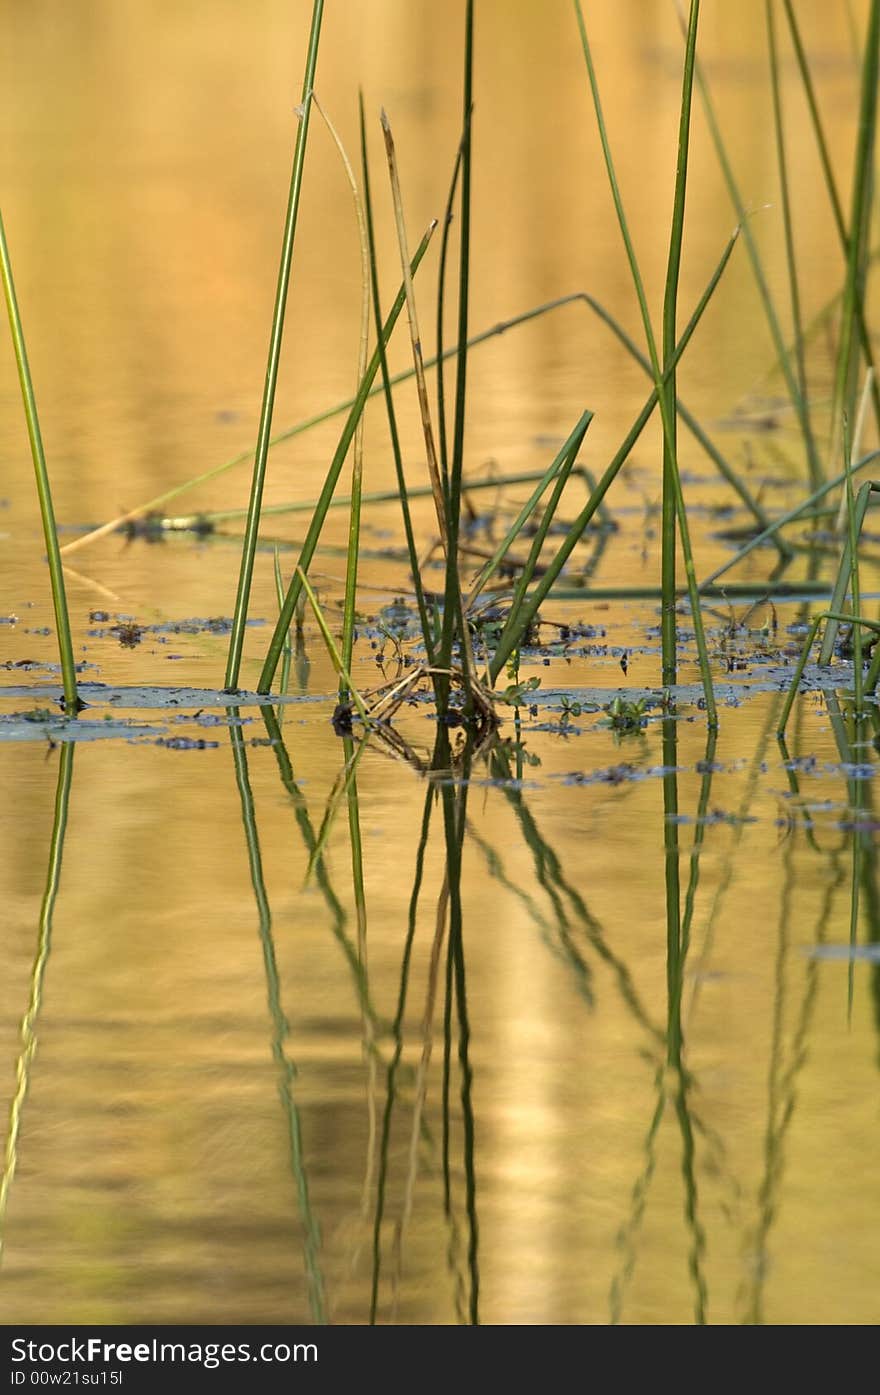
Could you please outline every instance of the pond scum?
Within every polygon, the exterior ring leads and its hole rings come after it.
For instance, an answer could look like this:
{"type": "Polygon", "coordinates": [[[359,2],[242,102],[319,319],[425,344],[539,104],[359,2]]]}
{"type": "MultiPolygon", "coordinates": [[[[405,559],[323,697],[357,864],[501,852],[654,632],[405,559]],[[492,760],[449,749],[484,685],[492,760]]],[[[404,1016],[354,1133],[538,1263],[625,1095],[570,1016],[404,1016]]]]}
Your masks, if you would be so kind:
{"type": "MultiPolygon", "coordinates": [[[[35,1050],[78,739],[151,732],[119,717],[118,706],[217,710],[217,724],[228,729],[264,960],[275,1059],[300,1216],[312,1317],[324,1322],[329,1312],[318,1221],[311,1202],[273,932],[241,713],[258,711],[318,887],[356,985],[370,1082],[371,1320],[395,1305],[418,1164],[435,1022],[441,1020],[442,1186],[459,1318],[476,1323],[480,1317],[479,1235],[461,864],[466,839],[481,852],[488,875],[522,901],[545,942],[569,967],[585,1000],[592,1001],[593,956],[608,966],[656,1070],[656,1107],[645,1143],[646,1171],[633,1188],[631,1214],[619,1236],[621,1264],[609,1298],[612,1321],[621,1318],[653,1167],[653,1140],[667,1110],[678,1120],[695,1320],[706,1321],[705,1243],[694,1166],[695,1134],[711,1138],[700,1119],[684,1057],[683,993],[705,828],[717,817],[740,829],[750,808],[719,814],[711,801],[720,701],[736,700],[737,637],[758,635],[774,668],[752,691],[777,692],[758,754],[777,736],[793,800],[811,837],[811,815],[784,737],[800,692],[824,692],[847,789],[852,828],[850,1001],[860,907],[877,929],[875,824],[858,764],[869,741],[879,738],[880,625],[862,612],[858,553],[878,484],[861,478],[880,453],[864,444],[880,420],[868,302],[880,39],[880,0],[871,0],[861,47],[857,130],[848,207],[833,162],[792,0],[766,0],[766,32],[785,237],[791,343],[787,342],[699,60],[699,0],[681,12],[683,56],[679,131],[661,323],[654,325],[618,182],[583,5],[575,0],[572,40],[580,45],[625,257],[645,336],[642,349],[592,294],[569,295],[475,336],[469,321],[472,142],[480,136],[473,104],[474,0],[465,3],[460,146],[453,159],[448,207],[410,250],[392,131],[383,112],[380,123],[399,243],[400,284],[385,311],[378,281],[367,121],[362,102],[359,181],[343,149],[361,233],[363,312],[357,391],[351,401],[273,436],[275,397],[312,109],[316,110],[323,0],[314,0],[249,502],[246,509],[176,517],[165,511],[172,498],[242,462],[241,455],[60,547],[5,228],[0,218],[0,263],[42,515],[60,655],[63,716],[41,706],[20,715],[16,736],[44,735],[60,751],[55,816],[30,999],[24,1018],[0,1193],[0,1244],[18,1159],[20,1127],[35,1050]],[[590,583],[597,559],[617,530],[605,497],[656,409],[662,425],[661,567],[654,595],[661,607],[659,685],[622,696],[600,688],[560,694],[556,730],[570,730],[586,714],[598,714],[622,742],[651,723],[660,728],[666,907],[667,1018],[655,1022],[605,932],[565,870],[529,808],[522,714],[546,695],[520,676],[520,658],[547,646],[576,647],[594,636],[543,620],[546,600],[645,597],[646,589],[601,590],[590,583]],[[233,620],[204,622],[230,635],[223,687],[195,694],[159,688],[113,693],[78,680],[64,587],[65,559],[114,528],[149,537],[184,528],[207,537],[220,523],[244,515],[244,535],[233,620]],[[469,354],[482,340],[576,300],[601,317],[645,371],[650,385],[643,408],[598,478],[578,461],[595,409],[586,405],[547,468],[511,477],[469,481],[463,470],[469,354]],[[679,397],[677,369],[739,243],[751,264],[800,439],[804,498],[773,518],[679,397]],[[425,794],[394,1019],[384,1023],[373,1005],[367,968],[367,914],[357,780],[359,762],[371,741],[425,777],[425,794]],[[781,29],[795,59],[841,247],[843,279],[823,318],[835,326],[833,398],[823,433],[811,398],[808,365],[812,328],[803,324],[795,240],[798,212],[786,162],[785,113],[779,74],[781,29]],[[278,612],[254,694],[240,690],[239,679],[261,523],[263,494],[272,446],[336,414],[345,422],[318,498],[283,511],[308,514],[305,541],[287,580],[275,548],[278,612]],[[361,429],[367,401],[380,394],[387,412],[411,591],[394,616],[364,627],[357,606],[363,511],[389,495],[364,491],[361,429]],[[291,667],[303,659],[306,604],[339,678],[331,719],[341,742],[342,767],[319,827],[312,822],[283,732],[291,667]],[[684,234],[692,107],[702,110],[738,223],[682,327],[678,291],[684,234]],[[678,451],[678,429],[690,431],[751,520],[735,554],[709,577],[697,578],[678,451]],[[437,900],[419,1062],[414,1080],[401,1073],[410,966],[427,852],[439,822],[445,872],[437,900]],[[480,780],[492,781],[509,804],[550,911],[538,908],[469,818],[470,789],[480,780]],[[308,576],[329,512],[346,507],[350,521],[341,627],[324,613],[308,576]],[[464,512],[472,493],[507,483],[532,486],[498,542],[476,553],[464,512]],[[679,803],[678,726],[685,706],[706,722],[706,745],[696,811],[684,816],[679,803]],[[416,380],[428,480],[406,479],[395,415],[395,390],[416,380]],[[348,816],[356,936],[352,938],[324,856],[336,815],[348,816]],[[389,1244],[392,1117],[405,1095],[413,1112],[404,1192],[389,1244]],[[444,570],[441,590],[426,585],[410,506],[430,498],[444,570]],[[824,606],[813,618],[800,610],[806,636],[798,656],[777,642],[774,600],[791,594],[824,606]],[[384,682],[360,692],[351,678],[357,628],[376,637],[384,682]],[[422,345],[425,262],[439,242],[435,354],[426,360],[422,345]],[[418,751],[394,719],[416,702],[437,716],[433,750],[418,751]],[[807,520],[817,530],[807,578],[787,581],[784,572],[804,548],[785,539],[786,525],[807,520]],[[839,565],[833,588],[816,579],[820,520],[830,516],[839,565]],[[385,351],[405,309],[414,366],[392,379],[385,351]],[[740,584],[720,578],[761,547],[775,565],[766,582],[740,584]],[[690,617],[700,685],[678,684],[679,626],[690,617]],[[443,344],[446,286],[456,285],[456,343],[443,344]],[[728,665],[724,681],[712,677],[706,620],[728,665]],[[573,520],[562,513],[574,480],[588,490],[573,520]],[[682,866],[681,827],[695,826],[686,868],[682,866]],[[513,719],[514,739],[499,736],[501,713],[513,719]],[[336,490],[350,460],[350,489],[343,499],[336,490]],[[111,706],[100,723],[79,712],[111,706]],[[436,399],[429,399],[427,372],[435,369],[436,399]],[[596,553],[571,572],[587,546],[596,553]],[[733,601],[749,606],[736,621],[733,601]]],[[[775,1172],[814,994],[811,987],[802,1004],[792,1063],[775,1063],[777,1095],[759,1232],[773,1224],[775,1172]]],[[[576,777],[621,782],[641,777],[624,758],[618,766],[576,777]]],[[[138,644],[143,627],[119,623],[118,642],[138,644]]],[[[762,1279],[757,1275],[746,1306],[759,1321],[762,1279]]],[[[170,738],[167,744],[212,745],[201,736],[170,738]]]]}

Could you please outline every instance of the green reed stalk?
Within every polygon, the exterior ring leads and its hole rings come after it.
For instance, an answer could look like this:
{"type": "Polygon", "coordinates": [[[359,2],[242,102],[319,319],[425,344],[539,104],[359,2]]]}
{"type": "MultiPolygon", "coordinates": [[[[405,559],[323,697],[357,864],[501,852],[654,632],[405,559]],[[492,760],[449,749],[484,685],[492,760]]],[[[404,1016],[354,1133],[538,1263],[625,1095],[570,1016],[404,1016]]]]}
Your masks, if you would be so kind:
{"type": "Polygon", "coordinates": [[[460,143],[456,155],[443,222],[439,261],[436,321],[436,362],[437,368],[436,381],[438,440],[441,472],[448,505],[449,489],[449,469],[444,368],[444,330],[446,274],[450,230],[453,218],[453,210],[462,160],[462,144],[460,143]]]}
{"type": "MultiPolygon", "coordinates": [[[[270,689],[283,646],[284,636],[292,621],[296,605],[302,590],[302,578],[310,565],[347,452],[379,366],[379,348],[372,355],[357,395],[353,401],[304,542],[297,569],[292,579],[268,649],[258,684],[257,692],[267,693],[270,689]]],[[[387,344],[405,302],[405,289],[401,287],[380,334],[383,343],[387,344]]],[[[436,224],[432,224],[422,239],[411,262],[411,273],[415,273],[424,255],[436,224]]]]}
{"type": "MultiPolygon", "coordinates": [[[[280,695],[286,695],[288,688],[290,671],[292,660],[292,647],[289,627],[283,642],[281,679],[279,689],[280,695]]],[[[274,548],[274,573],[279,610],[283,607],[284,597],[284,591],[283,580],[280,563],[280,554],[277,542],[274,548]]],[[[284,704],[279,704],[277,716],[279,727],[283,722],[284,704]]]]}
{"type": "Polygon", "coordinates": [[[4,225],[0,213],[0,273],[2,279],[35,474],[39,504],[46,547],[58,642],[63,685],[65,711],[74,718],[82,706],[77,691],[76,673],[63,572],[50,486],[37,410],[4,225]]]}
{"type": "Polygon", "coordinates": [[[285,314],[304,165],[323,11],[325,0],[313,0],[312,21],[306,60],[287,210],[273,316],[247,520],[225,680],[225,689],[234,691],[237,687],[255,558],[271,431],[271,426],[279,367],[285,314]]]}
{"type": "Polygon", "coordinates": [[[462,593],[459,574],[458,551],[463,465],[466,401],[470,255],[473,74],[473,0],[466,0],[463,81],[463,118],[462,125],[458,305],[458,320],[454,416],[452,450],[449,472],[449,494],[447,528],[447,563],[444,607],[439,659],[441,668],[450,668],[456,623],[461,623],[461,656],[463,667],[467,666],[467,636],[462,608],[462,593]]]}
{"type": "MultiPolygon", "coordinates": [[[[853,554],[852,533],[858,540],[865,518],[873,486],[869,481],[860,487],[850,518],[850,498],[852,491],[852,472],[850,467],[846,472],[844,501],[846,516],[853,526],[849,528],[830,604],[830,610],[839,612],[843,611],[853,569],[853,554]]],[[[839,623],[831,620],[826,626],[818,662],[822,665],[830,664],[839,623]]]]}
{"type": "MultiPolygon", "coordinates": [[[[342,661],[347,671],[351,669],[356,615],[356,599],[363,471],[364,412],[358,417],[354,434],[352,457],[352,485],[343,614],[342,661]]],[[[370,256],[364,207],[351,164],[338,133],[324,111],[318,99],[313,97],[315,104],[335,144],[344,168],[353,198],[358,228],[361,263],[362,300],[357,375],[356,382],[361,383],[367,366],[370,311],[370,256]]]]}
{"type": "Polygon", "coordinates": [[[855,708],[857,720],[863,716],[863,685],[864,677],[862,661],[862,636],[860,623],[861,617],[861,594],[858,551],[858,538],[851,472],[851,446],[846,418],[844,424],[844,450],[846,473],[846,497],[848,532],[851,570],[851,603],[854,621],[852,628],[855,708]]]}
{"type": "Polygon", "coordinates": [[[466,605],[469,610],[503,561],[550,484],[564,474],[566,480],[571,477],[577,453],[593,414],[586,411],[544,474],[540,476],[538,484],[522,507],[502,540],[478,574],[467,597],[466,605]]]}
{"type": "MultiPolygon", "coordinates": [[[[762,528],[769,526],[769,519],[742,479],[737,474],[678,396],[676,396],[676,407],[679,416],[714,464],[723,478],[739,496],[743,503],[762,528]]],[[[654,377],[651,364],[616,318],[599,302],[589,294],[585,294],[584,299],[597,316],[609,327],[618,339],[649,376],[654,377]]],[[[776,539],[776,545],[781,555],[787,557],[791,555],[791,550],[784,541],[776,539]]]]}
{"type": "MultiPolygon", "coordinates": [[[[696,60],[694,68],[695,80],[701,96],[707,123],[725,183],[742,229],[747,251],[761,302],[790,399],[798,420],[806,451],[810,483],[815,490],[822,484],[823,472],[816,442],[790,360],[755,238],[750,225],[747,208],[737,183],[717,119],[708,85],[700,64],[696,60]]],[[[685,22],[680,0],[675,0],[683,26],[685,22]]]]}
{"type": "Polygon", "coordinates": [[[795,366],[799,392],[803,404],[805,420],[810,421],[809,399],[800,293],[795,250],[792,212],[784,131],[782,97],[779,68],[774,0],[765,0],[765,19],[767,32],[776,150],[780,184],[789,291],[794,339],[795,366]]]}
{"type": "MultiPolygon", "coordinates": [[[[509,615],[490,665],[490,674],[493,682],[502,670],[555,582],[634,446],[658,402],[658,388],[655,387],[615,455],[596,485],[584,507],[571,526],[556,555],[532,593],[524,600],[515,617],[509,615]]],[[[716,288],[734,247],[737,235],[736,231],[729,241],[715,270],[680,338],[666,371],[671,372],[680,360],[716,288]]]]}
{"type": "Polygon", "coordinates": [[[854,420],[857,379],[854,345],[856,334],[857,307],[865,303],[874,174],[874,156],[876,141],[878,90],[880,83],[880,0],[871,0],[862,69],[862,82],[857,145],[853,173],[847,262],[834,397],[836,411],[842,409],[850,421],[854,420]]]}
{"type": "Polygon", "coordinates": [[[358,691],[352,681],[349,671],[345,665],[334,640],[328,624],[315,594],[304,572],[298,567],[300,581],[311,607],[329,655],[339,678],[347,689],[352,702],[364,723],[368,726],[370,719],[366,707],[358,691]]]}
{"type": "MultiPolygon", "coordinates": [[[[844,256],[848,262],[849,250],[849,239],[844,218],[842,205],[823,127],[810,71],[799,28],[791,0],[782,0],[797,61],[804,93],[807,101],[825,182],[844,256]]],[[[874,369],[875,363],[872,344],[865,317],[863,300],[859,298],[856,302],[855,311],[862,352],[868,366],[874,369]]],[[[876,423],[880,430],[880,386],[875,372],[871,381],[871,392],[876,423]]]]}
{"type": "MultiPolygon", "coordinates": [[[[518,579],[511,604],[511,615],[515,618],[522,605],[534,575],[549,528],[558,508],[559,502],[585,435],[593,418],[593,412],[584,411],[567,443],[550,497],[544,509],[541,521],[535,532],[529,552],[518,579]]],[[[521,642],[522,633],[518,636],[521,642]]]]}
{"type": "MultiPolygon", "coordinates": [[[[409,503],[410,495],[406,483],[385,344],[382,334],[382,324],[375,237],[370,186],[365,116],[362,92],[359,103],[362,178],[366,216],[373,312],[376,331],[384,396],[398,489],[386,496],[400,501],[406,544],[428,664],[433,665],[433,633],[426,604],[409,503]]],[[[362,502],[368,502],[371,496],[362,496],[362,502]]],[[[427,485],[426,492],[433,494],[431,487],[427,485]]]]}
{"type": "Polygon", "coordinates": [[[709,725],[714,726],[717,720],[710,669],[696,587],[696,577],[678,468],[676,444],[675,341],[675,322],[686,185],[691,98],[694,70],[699,0],[692,0],[684,69],[675,190],[663,314],[663,344],[664,362],[662,368],[635,248],[630,235],[607,132],[590,45],[579,0],[574,0],[576,13],[606,170],[640,311],[657,392],[663,428],[663,530],[661,574],[667,601],[663,606],[661,629],[663,684],[675,683],[676,665],[676,636],[674,606],[675,576],[675,527],[678,523],[689,589],[693,591],[692,614],[709,725]]]}
{"type": "Polygon", "coordinates": [[[677,448],[677,398],[675,368],[667,368],[675,352],[677,309],[688,166],[691,110],[699,10],[699,0],[691,0],[683,77],[676,176],[669,252],[663,309],[663,360],[664,376],[659,398],[664,431],[663,531],[664,555],[661,569],[666,598],[662,610],[669,618],[663,657],[664,684],[668,673],[674,683],[676,674],[675,568],[675,523],[677,519],[691,601],[692,617],[709,727],[717,726],[717,716],[685,506],[681,485],[677,448]],[[664,393],[666,409],[663,413],[664,393]]]}

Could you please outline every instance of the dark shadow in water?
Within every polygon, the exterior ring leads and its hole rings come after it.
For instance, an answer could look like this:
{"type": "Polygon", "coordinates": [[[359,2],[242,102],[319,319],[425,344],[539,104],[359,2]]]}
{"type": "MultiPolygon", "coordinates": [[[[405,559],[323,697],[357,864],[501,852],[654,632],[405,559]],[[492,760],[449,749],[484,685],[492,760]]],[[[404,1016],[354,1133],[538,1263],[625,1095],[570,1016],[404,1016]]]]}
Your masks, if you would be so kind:
{"type": "Polygon", "coordinates": [[[23,1113],[29,1087],[31,1070],[38,1046],[37,1028],[51,946],[53,915],[60,882],[75,750],[74,743],[62,743],[60,747],[58,775],[46,882],[38,923],[37,947],[31,975],[31,987],[27,1010],[22,1021],[20,1035],[21,1046],[16,1065],[16,1086],[10,1107],[3,1171],[0,1181],[0,1260],[4,1252],[6,1221],[11,1190],[18,1162],[18,1149],[23,1113]]]}
{"type": "Polygon", "coordinates": [[[310,1307],[314,1320],[322,1324],[327,1321],[324,1282],[320,1264],[320,1230],[311,1205],[303,1152],[301,1124],[294,1092],[297,1069],[286,1053],[285,1045],[290,1029],[282,1006],[281,991],[273,938],[271,914],[265,883],[244,739],[239,725],[231,725],[230,736],[248,855],[250,873],[259,917],[259,932],[266,978],[268,1001],[273,1028],[271,1049],[278,1071],[278,1089],[286,1121],[291,1171],[296,1185],[298,1206],[304,1231],[303,1247],[310,1307]]]}

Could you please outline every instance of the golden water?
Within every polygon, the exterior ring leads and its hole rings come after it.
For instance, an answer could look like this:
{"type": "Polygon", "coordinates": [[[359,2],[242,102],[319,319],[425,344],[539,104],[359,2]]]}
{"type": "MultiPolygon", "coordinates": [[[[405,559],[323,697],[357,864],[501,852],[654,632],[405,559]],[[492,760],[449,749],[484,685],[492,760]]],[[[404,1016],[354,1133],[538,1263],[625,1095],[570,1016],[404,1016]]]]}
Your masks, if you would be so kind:
{"type": "MultiPolygon", "coordinates": [[[[694,865],[699,872],[682,994],[685,1076],[665,1067],[668,1011],[663,781],[659,723],[621,739],[590,714],[560,735],[558,698],[524,722],[522,781],[500,783],[478,762],[468,796],[462,891],[471,1092],[464,1105],[453,1009],[449,1206],[444,1205],[442,1091],[446,945],[426,1030],[432,950],[446,857],[440,806],[433,816],[411,965],[380,1235],[379,1321],[596,1322],[876,1322],[877,961],[810,956],[811,946],[848,944],[852,893],[851,802],[870,810],[872,779],[848,783],[825,700],[806,701],[792,749],[817,757],[794,797],[773,734],[779,698],[766,692],[739,706],[724,705],[705,823],[696,823],[708,737],[698,712],[677,724],[682,896],[694,865]]],[[[346,755],[328,720],[335,683],[317,635],[308,634],[310,703],[289,708],[282,729],[302,801],[292,798],[255,710],[242,728],[271,923],[256,902],[229,729],[165,714],[164,736],[206,740],[201,750],[108,739],[76,748],[61,878],[33,1043],[20,1027],[32,990],[59,757],[44,740],[0,742],[3,935],[0,1094],[11,1116],[0,1284],[5,1322],[368,1320],[381,1134],[426,778],[373,742],[357,767],[367,913],[361,972],[346,801],[329,831],[325,863],[337,913],[309,873],[302,809],[317,834],[346,755]]],[[[307,26],[306,6],[4,4],[2,200],[60,522],[97,523],[249,447],[255,434],[307,26]]],[[[563,0],[508,5],[478,4],[471,324],[475,331],[571,290],[591,290],[636,332],[637,317],[606,187],[573,15],[563,0]]],[[[370,3],[327,6],[317,93],[354,153],[358,83],[369,113],[386,298],[398,278],[375,119],[382,104],[393,122],[412,237],[443,209],[459,127],[460,5],[370,3]]],[[[467,470],[543,468],[584,407],[595,410],[584,459],[601,470],[647,395],[642,373],[579,304],[479,348],[470,360],[467,470]]],[[[231,614],[238,566],[236,541],[126,543],[116,535],[71,558],[69,605],[85,678],[116,684],[222,684],[224,636],[148,631],[137,648],[122,649],[91,611],[150,625],[231,614]]],[[[672,4],[632,0],[590,15],[607,120],[654,307],[662,294],[677,118],[680,48],[672,4]]],[[[352,201],[328,137],[314,120],[275,420],[281,428],[349,395],[356,373],[359,275],[352,201]]],[[[785,305],[781,226],[760,3],[703,5],[704,60],[750,208],[772,286],[785,305]]],[[[39,662],[6,683],[54,682],[52,616],[14,362],[0,351],[3,554],[0,663],[39,662]]],[[[773,352],[740,246],[682,371],[681,394],[711,424],[753,390],[774,395],[773,352]]],[[[656,607],[615,603],[548,607],[547,617],[605,627],[609,653],[531,667],[545,688],[657,684],[656,607]]],[[[791,61],[785,75],[807,320],[840,284],[839,257],[791,61]]],[[[599,585],[655,582],[658,437],[647,433],[608,500],[623,524],[596,572],[599,585]]],[[[800,5],[845,189],[857,111],[847,6],[800,5]]],[[[698,297],[735,221],[697,114],[681,306],[698,297]]],[[[267,502],[315,497],[339,429],[331,422],[274,453],[267,502]]],[[[788,502],[804,463],[784,415],[779,432],[752,441],[751,478],[769,508],[788,502]]],[[[360,607],[370,615],[407,581],[401,567],[366,558],[360,607]]],[[[180,500],[181,511],[245,504],[247,466],[180,500]]],[[[381,409],[368,428],[366,488],[388,488],[393,478],[381,409]]],[[[860,938],[877,933],[871,823],[860,847],[860,938]]],[[[730,502],[690,442],[683,443],[696,506],[730,502]]],[[[270,552],[259,555],[251,615],[270,624],[276,611],[270,552]]],[[[422,467],[414,394],[398,400],[413,479],[422,467]]],[[[399,537],[397,510],[372,511],[364,546],[377,549],[399,537]]],[[[702,523],[695,536],[701,575],[730,554],[702,523]]],[[[402,721],[412,745],[427,754],[435,729],[422,708],[402,721]]],[[[345,562],[327,551],[314,568],[331,606],[345,562]]],[[[254,686],[268,627],[249,630],[243,683],[254,686]]],[[[718,678],[725,676],[722,608],[711,640],[718,678]]],[[[286,542],[305,531],[296,515],[265,527],[286,542]]],[[[364,638],[357,678],[370,684],[377,666],[364,638]]],[[[769,557],[759,551],[735,575],[766,576],[769,557]]],[[[435,262],[422,275],[426,343],[435,262]]],[[[744,465],[741,440],[717,430],[716,439],[744,465]]],[[[420,538],[431,539],[429,508],[416,512],[420,538]]],[[[798,613],[779,606],[780,642],[798,613]]],[[[8,695],[4,713],[34,705],[8,695]]],[[[345,542],[341,512],[329,540],[345,542]]]]}

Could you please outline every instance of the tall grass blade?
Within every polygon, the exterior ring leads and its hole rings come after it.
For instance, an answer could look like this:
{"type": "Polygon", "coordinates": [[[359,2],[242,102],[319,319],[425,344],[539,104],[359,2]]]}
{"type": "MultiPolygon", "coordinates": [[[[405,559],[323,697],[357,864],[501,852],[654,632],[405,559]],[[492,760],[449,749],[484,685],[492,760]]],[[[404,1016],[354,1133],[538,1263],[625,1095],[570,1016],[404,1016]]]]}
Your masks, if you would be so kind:
{"type": "Polygon", "coordinates": [[[714,727],[717,719],[689,536],[689,531],[679,476],[676,445],[675,332],[677,290],[683,228],[691,102],[699,0],[692,0],[688,29],[682,95],[677,168],[663,317],[663,341],[664,361],[662,369],[639,264],[625,214],[604,117],[593,60],[580,0],[574,0],[575,9],[609,184],[641,314],[663,425],[663,476],[662,583],[667,600],[663,603],[661,629],[663,685],[674,683],[676,670],[675,583],[675,523],[679,528],[689,587],[693,592],[693,620],[709,724],[714,727]]]}
{"type": "Polygon", "coordinates": [[[791,314],[793,331],[795,367],[800,397],[802,401],[805,421],[810,422],[809,401],[801,302],[794,241],[794,234],[783,118],[782,95],[780,78],[774,0],[765,0],[765,12],[770,68],[770,82],[773,105],[775,139],[780,186],[791,314]]]}
{"type": "MultiPolygon", "coordinates": [[[[342,660],[345,668],[350,671],[354,639],[363,471],[364,412],[358,418],[355,429],[352,454],[352,480],[346,577],[343,611],[342,660]]],[[[357,375],[356,382],[361,383],[367,366],[370,310],[370,256],[364,206],[351,165],[339,135],[315,95],[313,100],[332,137],[343,165],[353,198],[358,228],[361,263],[362,302],[357,375]]]]}
{"type": "MultiPolygon", "coordinates": [[[[701,98],[710,134],[729,195],[742,229],[747,251],[761,302],[790,399],[798,420],[806,451],[809,479],[814,490],[820,487],[824,475],[814,434],[800,393],[756,241],[750,225],[747,208],[736,180],[725,143],[718,122],[707,81],[698,59],[694,66],[694,76],[701,98]]],[[[686,23],[681,0],[675,0],[683,29],[686,23]]]]}
{"type": "MultiPolygon", "coordinates": [[[[679,397],[677,395],[676,404],[678,415],[715,465],[721,475],[736,493],[762,529],[768,526],[770,521],[758,502],[679,397]]],[[[584,300],[594,312],[611,330],[649,377],[653,377],[651,364],[620,323],[603,305],[587,293],[584,300]]],[[[791,549],[782,540],[776,539],[776,547],[785,558],[791,555],[791,549]]]]}
{"type": "MultiPolygon", "coordinates": [[[[534,619],[538,611],[630,453],[658,402],[658,391],[655,387],[615,455],[596,485],[583,509],[574,521],[558,551],[537,586],[523,602],[516,616],[510,615],[490,664],[490,677],[495,681],[518,644],[519,639],[534,619]]],[[[737,236],[736,231],[729,241],[715,270],[680,338],[666,371],[671,371],[680,360],[715,290],[732,252],[737,236]]]]}
{"type": "Polygon", "coordinates": [[[880,0],[871,0],[862,69],[862,81],[857,144],[853,173],[846,274],[841,320],[839,349],[834,393],[835,409],[844,412],[850,423],[854,420],[858,372],[857,356],[854,352],[856,335],[857,307],[865,303],[874,179],[874,159],[876,140],[878,89],[880,82],[880,0]]]}
{"type": "Polygon", "coordinates": [[[308,599],[329,655],[340,679],[347,689],[352,702],[365,725],[369,725],[369,715],[362,698],[352,682],[349,672],[336,645],[318,600],[304,572],[298,567],[301,585],[308,599]]]}
{"type": "MultiPolygon", "coordinates": [[[[359,109],[362,176],[367,227],[372,301],[384,396],[397,483],[396,496],[400,501],[407,551],[428,663],[434,663],[432,635],[409,505],[409,494],[406,483],[385,344],[382,332],[381,306],[378,282],[376,249],[370,185],[365,116],[363,96],[359,94],[359,109]]],[[[433,495],[433,488],[429,487],[429,492],[433,495]]]]}
{"type": "MultiPolygon", "coordinates": [[[[317,503],[300,556],[297,570],[291,582],[268,649],[258,684],[258,693],[269,692],[283,646],[284,635],[290,626],[302,587],[301,577],[306,573],[311,562],[344,461],[379,365],[379,348],[372,355],[358,393],[353,401],[335,453],[331,462],[322,492],[317,503]]],[[[401,287],[383,327],[380,338],[387,344],[405,302],[405,290],[401,287]]],[[[425,253],[436,224],[432,223],[419,245],[411,263],[411,271],[414,275],[425,253]]]]}
{"type": "Polygon", "coordinates": [[[4,225],[0,213],[0,270],[23,401],[28,435],[33,459],[40,510],[47,553],[63,684],[65,711],[75,717],[82,705],[78,697],[74,657],[62,566],[50,486],[35,399],[4,225]]]}
{"type": "MultiPolygon", "coordinates": [[[[844,257],[848,260],[849,242],[841,201],[809,67],[792,0],[782,0],[797,61],[805,97],[807,101],[826,186],[844,257]]],[[[869,369],[875,366],[873,350],[864,312],[864,305],[860,297],[856,302],[855,310],[862,352],[869,369]]],[[[876,423],[880,430],[880,386],[875,372],[872,377],[871,392],[876,423]]]]}
{"type": "Polygon", "coordinates": [[[259,528],[261,504],[266,472],[286,306],[309,126],[309,122],[324,4],[324,0],[314,0],[294,155],[268,355],[246,528],[224,686],[230,691],[237,688],[259,528]]]}
{"type": "Polygon", "coordinates": [[[453,218],[453,210],[462,161],[463,147],[460,142],[456,155],[443,222],[439,261],[436,324],[436,382],[438,437],[441,473],[448,506],[449,486],[449,464],[448,453],[444,364],[444,330],[446,274],[450,230],[453,218]]]}
{"type": "MultiPolygon", "coordinates": [[[[439,657],[440,666],[447,669],[451,665],[456,624],[461,626],[461,661],[466,677],[470,660],[467,623],[464,616],[458,552],[465,429],[469,308],[472,134],[473,82],[473,36],[474,14],[473,0],[466,0],[463,71],[463,133],[461,145],[459,263],[456,375],[452,454],[449,469],[449,494],[447,528],[447,562],[444,606],[439,657]]],[[[441,716],[445,711],[447,692],[442,685],[438,694],[441,716]]]]}

